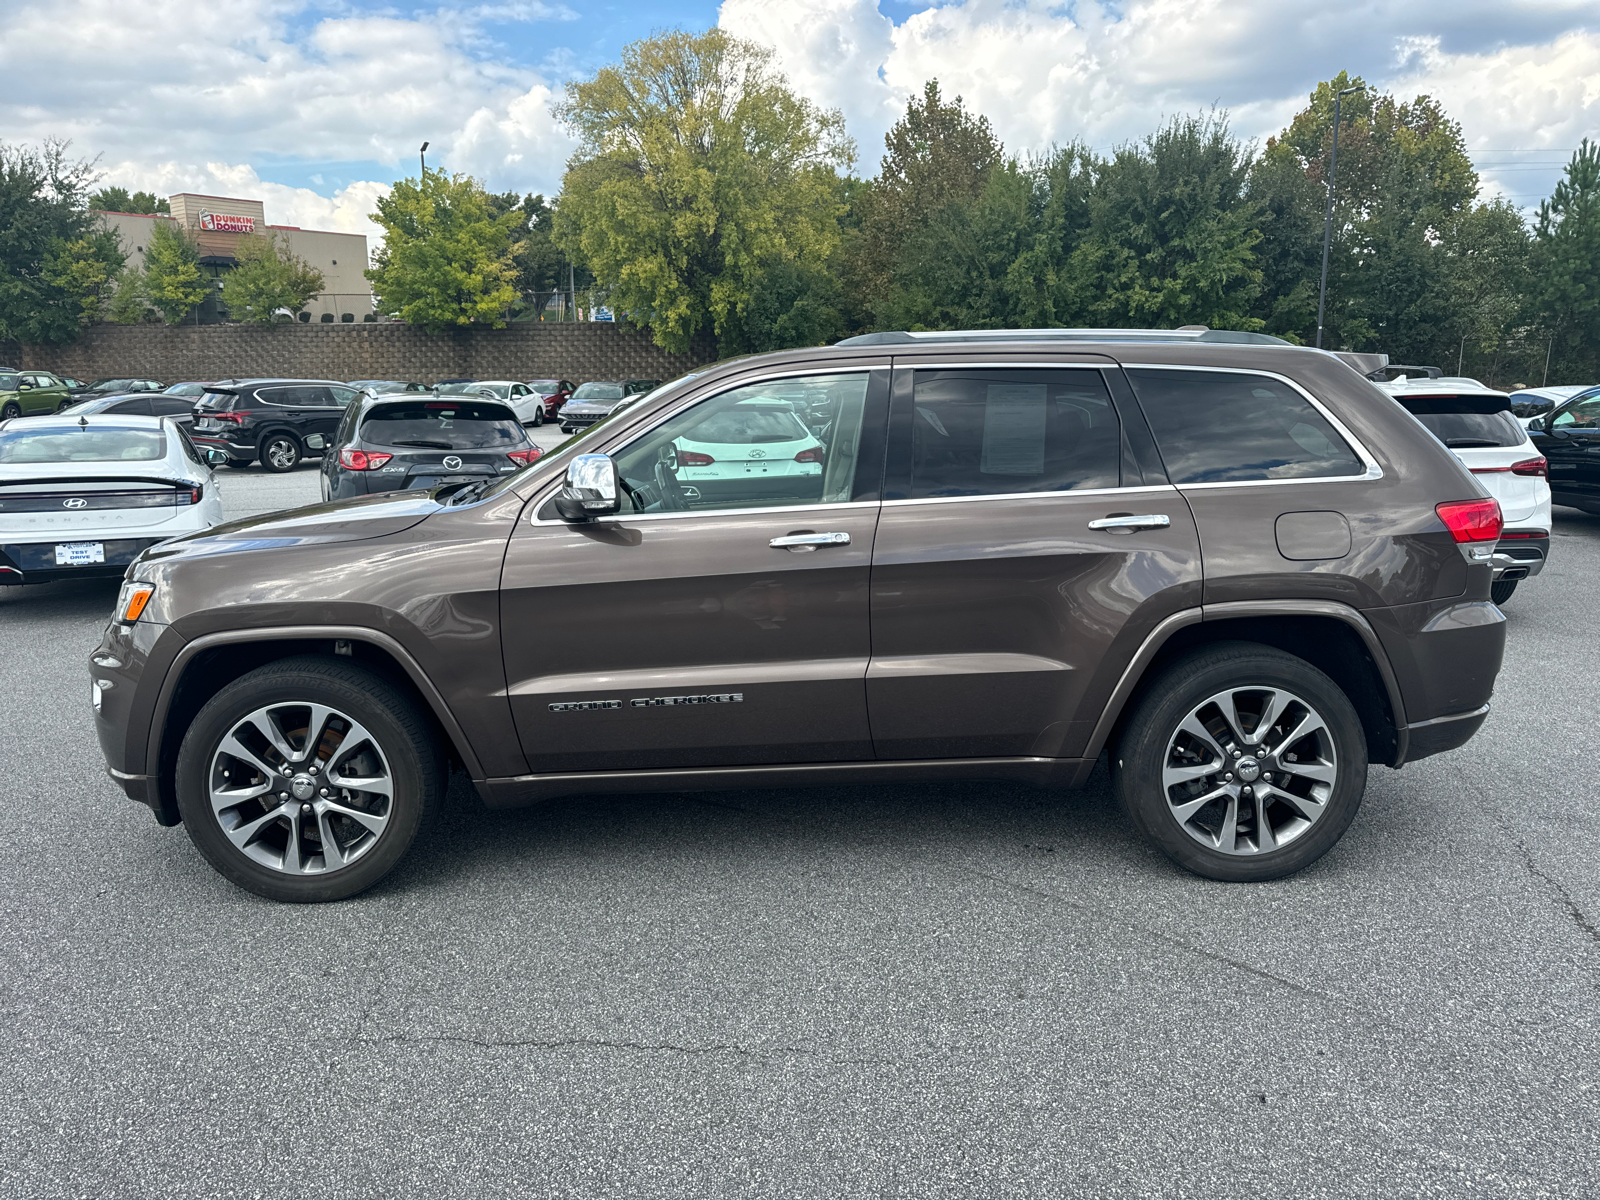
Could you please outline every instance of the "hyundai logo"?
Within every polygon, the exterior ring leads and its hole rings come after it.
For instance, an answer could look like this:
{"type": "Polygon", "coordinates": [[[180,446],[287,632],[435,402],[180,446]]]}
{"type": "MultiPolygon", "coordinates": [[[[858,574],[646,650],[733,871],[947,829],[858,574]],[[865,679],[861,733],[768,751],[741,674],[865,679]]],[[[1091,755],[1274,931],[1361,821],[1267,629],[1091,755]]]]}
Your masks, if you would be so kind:
{"type": "Polygon", "coordinates": [[[458,456],[446,456],[442,461],[444,468],[451,471],[458,470],[462,467],[462,459],[458,456]]]}
{"type": "Polygon", "coordinates": [[[63,502],[63,506],[68,509],[81,509],[86,507],[88,502],[85,498],[69,498],[63,502]]]}

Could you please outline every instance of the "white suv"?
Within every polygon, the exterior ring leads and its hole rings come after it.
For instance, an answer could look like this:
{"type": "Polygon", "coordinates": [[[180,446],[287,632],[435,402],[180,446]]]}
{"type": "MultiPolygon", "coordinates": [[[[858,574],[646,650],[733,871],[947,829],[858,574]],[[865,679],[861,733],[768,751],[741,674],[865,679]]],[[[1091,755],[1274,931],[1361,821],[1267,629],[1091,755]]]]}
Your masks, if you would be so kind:
{"type": "Polygon", "coordinates": [[[1492,597],[1497,605],[1509,600],[1521,579],[1540,574],[1548,557],[1552,518],[1547,462],[1512,413],[1509,395],[1469,380],[1445,378],[1441,379],[1406,379],[1377,385],[1390,394],[1462,461],[1501,506],[1504,528],[1496,552],[1492,597]]]}

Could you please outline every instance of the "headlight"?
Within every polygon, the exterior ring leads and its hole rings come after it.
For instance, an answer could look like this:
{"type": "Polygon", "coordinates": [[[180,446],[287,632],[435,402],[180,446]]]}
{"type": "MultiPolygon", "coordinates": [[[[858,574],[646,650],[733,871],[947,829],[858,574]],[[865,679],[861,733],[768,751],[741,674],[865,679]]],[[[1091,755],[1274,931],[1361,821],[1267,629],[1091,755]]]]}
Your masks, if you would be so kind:
{"type": "Polygon", "coordinates": [[[114,619],[119,622],[129,624],[136,622],[145,609],[155,590],[154,584],[131,580],[127,580],[122,584],[117,603],[114,619]]]}

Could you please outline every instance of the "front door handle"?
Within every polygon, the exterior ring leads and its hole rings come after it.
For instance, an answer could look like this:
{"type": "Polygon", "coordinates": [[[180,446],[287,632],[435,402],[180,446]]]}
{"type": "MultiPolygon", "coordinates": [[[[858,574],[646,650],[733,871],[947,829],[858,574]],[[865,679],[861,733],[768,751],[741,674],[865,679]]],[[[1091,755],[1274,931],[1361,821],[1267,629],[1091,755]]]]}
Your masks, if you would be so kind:
{"type": "Polygon", "coordinates": [[[1121,515],[1092,520],[1088,524],[1088,528],[1095,531],[1110,530],[1132,530],[1163,528],[1171,527],[1170,518],[1164,514],[1146,514],[1144,515],[1121,515]]]}
{"type": "Polygon", "coordinates": [[[771,539],[769,543],[770,547],[787,549],[793,552],[811,552],[820,547],[847,545],[852,541],[849,532],[826,532],[824,533],[800,533],[783,536],[771,539]]]}

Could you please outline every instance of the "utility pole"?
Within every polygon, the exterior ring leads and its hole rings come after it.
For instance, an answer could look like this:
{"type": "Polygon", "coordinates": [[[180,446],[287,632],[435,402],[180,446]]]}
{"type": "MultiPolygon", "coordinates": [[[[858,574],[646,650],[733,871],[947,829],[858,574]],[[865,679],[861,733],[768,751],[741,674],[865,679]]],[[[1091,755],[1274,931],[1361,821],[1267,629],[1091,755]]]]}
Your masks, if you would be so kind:
{"type": "Polygon", "coordinates": [[[1324,317],[1331,238],[1331,221],[1333,209],[1337,158],[1337,153],[1342,97],[1346,94],[1364,90],[1365,84],[1360,84],[1338,91],[1336,96],[1332,146],[1328,182],[1318,315],[1315,347],[1322,348],[1323,341],[1324,317]]]}
{"type": "Polygon", "coordinates": [[[569,258],[569,289],[572,305],[572,320],[577,321],[577,312],[575,286],[575,268],[569,258]]]}

